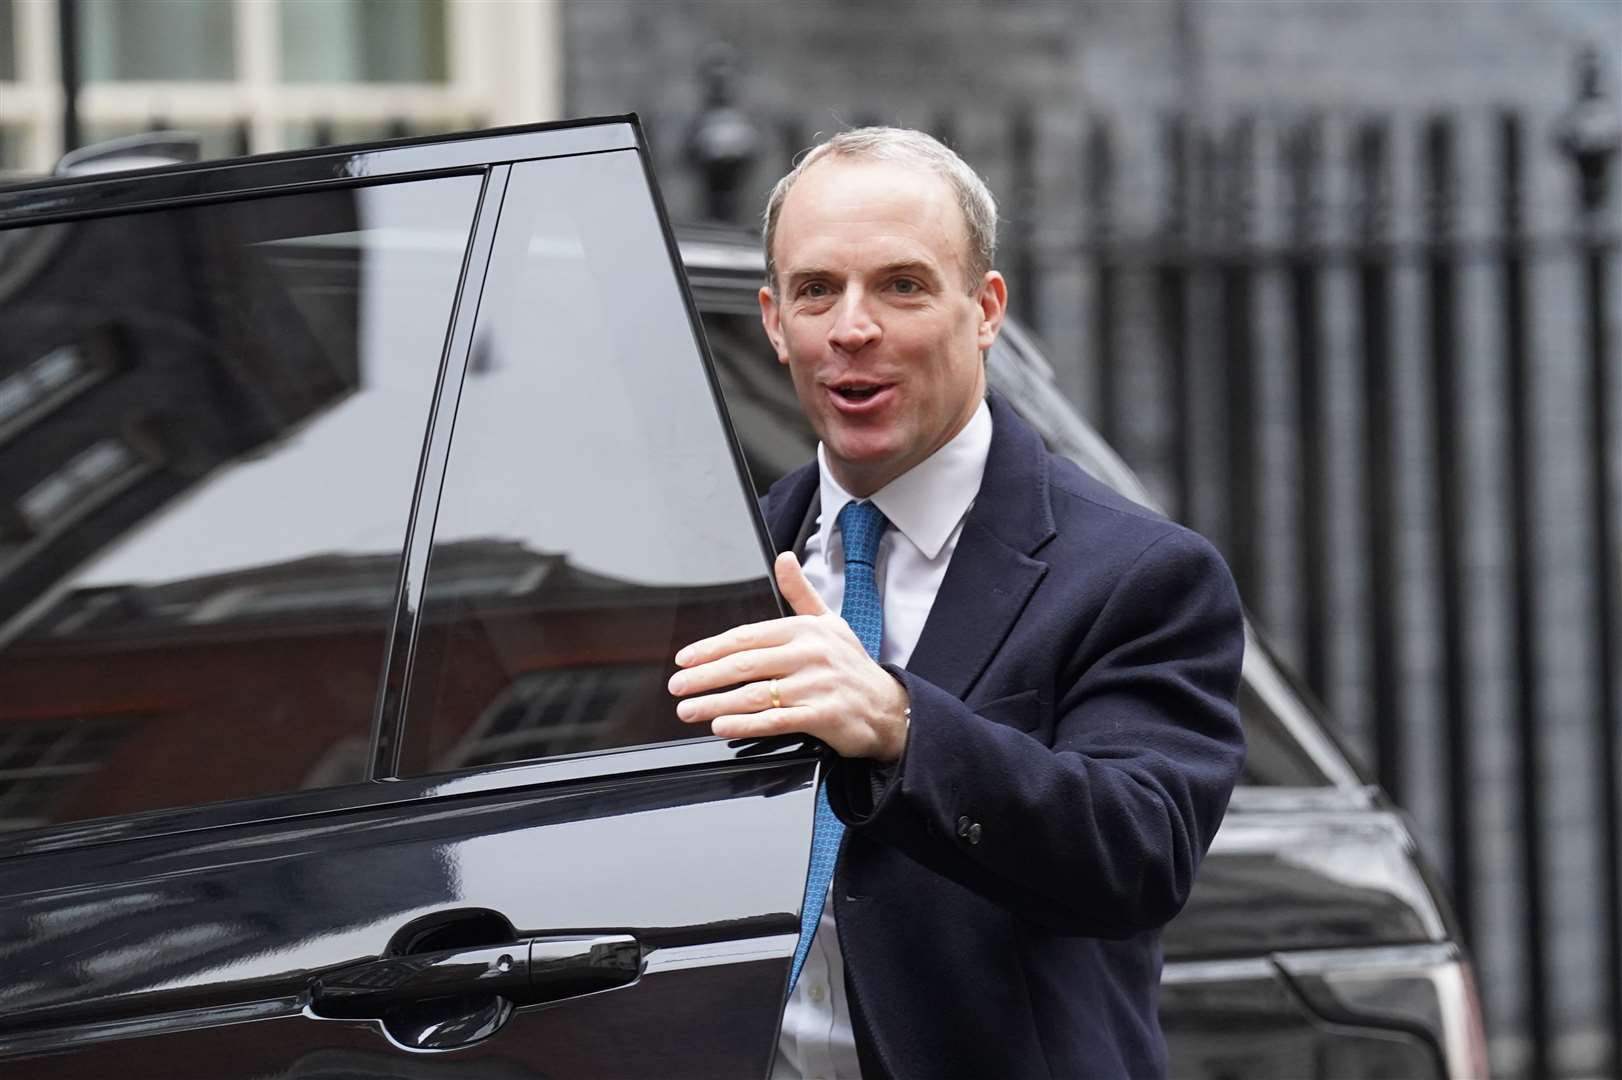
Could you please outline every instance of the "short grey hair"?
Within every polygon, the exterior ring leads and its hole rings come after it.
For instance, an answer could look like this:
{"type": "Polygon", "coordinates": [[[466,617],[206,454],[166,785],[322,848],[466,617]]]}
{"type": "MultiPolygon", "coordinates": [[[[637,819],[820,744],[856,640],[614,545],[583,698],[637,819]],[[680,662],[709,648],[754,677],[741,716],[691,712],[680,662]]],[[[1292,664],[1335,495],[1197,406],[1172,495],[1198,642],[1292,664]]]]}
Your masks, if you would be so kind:
{"type": "Polygon", "coordinates": [[[825,158],[882,161],[914,166],[933,172],[949,184],[966,224],[968,287],[973,291],[993,265],[996,251],[997,209],[994,197],[983,179],[955,152],[929,134],[913,129],[875,126],[846,130],[810,149],[772,189],[763,217],[763,238],[768,284],[775,294],[777,287],[777,270],[773,247],[782,207],[791,188],[808,169],[825,158]]]}

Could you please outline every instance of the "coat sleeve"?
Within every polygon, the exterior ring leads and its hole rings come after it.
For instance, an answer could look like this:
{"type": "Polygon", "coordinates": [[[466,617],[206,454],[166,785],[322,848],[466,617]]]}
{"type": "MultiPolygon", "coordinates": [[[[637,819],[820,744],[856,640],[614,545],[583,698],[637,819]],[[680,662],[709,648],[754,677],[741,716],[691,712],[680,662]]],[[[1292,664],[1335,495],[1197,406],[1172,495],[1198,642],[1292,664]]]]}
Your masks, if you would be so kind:
{"type": "Polygon", "coordinates": [[[1177,528],[1149,545],[1117,580],[1092,625],[1065,636],[1077,643],[1055,679],[1053,744],[980,716],[951,694],[899,668],[890,669],[911,695],[912,721],[904,757],[888,769],[857,759],[836,759],[828,780],[831,805],[847,825],[1035,923],[1057,932],[1118,939],[1160,927],[1182,909],[1197,868],[1220,822],[1243,760],[1244,745],[1235,704],[1243,647],[1242,616],[1233,580],[1221,558],[1201,536],[1177,528]]]}

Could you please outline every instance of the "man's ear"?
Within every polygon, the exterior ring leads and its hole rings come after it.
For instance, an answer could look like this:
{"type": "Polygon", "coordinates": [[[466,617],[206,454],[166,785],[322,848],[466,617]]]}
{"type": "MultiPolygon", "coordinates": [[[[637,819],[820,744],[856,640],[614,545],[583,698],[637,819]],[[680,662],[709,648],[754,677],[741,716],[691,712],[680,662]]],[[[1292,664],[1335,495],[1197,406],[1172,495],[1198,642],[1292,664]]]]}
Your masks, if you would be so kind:
{"type": "Polygon", "coordinates": [[[980,320],[977,337],[978,348],[982,351],[989,349],[997,337],[1007,311],[1007,284],[999,271],[991,270],[986,272],[975,294],[975,300],[980,309],[980,320]]]}
{"type": "Polygon", "coordinates": [[[775,293],[770,287],[762,286],[758,294],[763,327],[777,355],[779,362],[786,365],[789,360],[780,318],[780,310],[775,293]]]}

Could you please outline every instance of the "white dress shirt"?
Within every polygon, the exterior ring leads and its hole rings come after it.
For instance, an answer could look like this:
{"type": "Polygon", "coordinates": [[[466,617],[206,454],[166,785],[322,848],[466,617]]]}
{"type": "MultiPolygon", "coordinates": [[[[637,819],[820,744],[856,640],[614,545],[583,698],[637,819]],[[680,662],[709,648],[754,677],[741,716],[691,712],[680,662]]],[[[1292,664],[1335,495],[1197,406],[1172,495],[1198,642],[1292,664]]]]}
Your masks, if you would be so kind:
{"type": "MultiPolygon", "coordinates": [[[[870,497],[892,526],[881,537],[875,565],[885,617],[879,660],[905,667],[915,648],[962,531],[964,520],[983,479],[993,429],[988,407],[983,401],[964,428],[946,445],[870,497]]],[[[771,1080],[861,1080],[831,892],[795,989],[786,1008],[771,1080]]],[[[844,594],[844,559],[836,518],[847,502],[855,501],[831,475],[823,447],[819,445],[820,515],[802,558],[805,576],[831,610],[840,610],[844,594]]]]}

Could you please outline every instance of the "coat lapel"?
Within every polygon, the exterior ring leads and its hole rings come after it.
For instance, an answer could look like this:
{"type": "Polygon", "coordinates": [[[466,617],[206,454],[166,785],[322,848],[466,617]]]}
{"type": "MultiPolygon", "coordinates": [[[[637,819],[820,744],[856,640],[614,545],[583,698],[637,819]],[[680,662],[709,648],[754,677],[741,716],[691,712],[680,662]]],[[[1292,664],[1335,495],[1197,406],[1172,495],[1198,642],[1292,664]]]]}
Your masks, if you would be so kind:
{"type": "MultiPolygon", "coordinates": [[[[984,478],[907,670],[961,698],[965,698],[1009,632],[1049,567],[1034,555],[1056,534],[1048,492],[1046,451],[1040,439],[996,393],[989,397],[994,430],[984,478]]],[[[792,550],[810,504],[818,492],[819,477],[815,461],[781,479],[768,493],[763,507],[774,551],[792,550]]]]}
{"type": "Polygon", "coordinates": [[[1008,634],[1049,566],[1033,555],[1056,534],[1048,492],[1046,452],[1038,436],[1019,419],[999,395],[990,396],[994,435],[983,480],[907,670],[964,700],[1008,634]]]}

